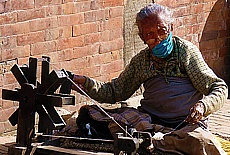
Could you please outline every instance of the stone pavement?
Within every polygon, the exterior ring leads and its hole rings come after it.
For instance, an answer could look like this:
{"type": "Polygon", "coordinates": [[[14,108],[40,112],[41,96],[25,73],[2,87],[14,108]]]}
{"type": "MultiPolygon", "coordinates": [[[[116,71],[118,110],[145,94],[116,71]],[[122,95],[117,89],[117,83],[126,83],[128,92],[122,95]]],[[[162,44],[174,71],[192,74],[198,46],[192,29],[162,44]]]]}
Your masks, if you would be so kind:
{"type": "Polygon", "coordinates": [[[215,113],[211,115],[210,120],[209,126],[209,130],[213,133],[216,134],[216,133],[224,137],[230,137],[230,99],[227,100],[227,101],[221,109],[215,113]]]}

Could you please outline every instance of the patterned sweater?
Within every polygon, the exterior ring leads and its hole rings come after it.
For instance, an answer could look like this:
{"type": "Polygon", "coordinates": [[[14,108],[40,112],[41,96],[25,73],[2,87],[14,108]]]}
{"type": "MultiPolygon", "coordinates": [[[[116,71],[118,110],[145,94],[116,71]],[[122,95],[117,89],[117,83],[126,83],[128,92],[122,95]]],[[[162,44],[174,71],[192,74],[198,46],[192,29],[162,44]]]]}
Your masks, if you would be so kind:
{"type": "Polygon", "coordinates": [[[149,79],[155,77],[159,75],[164,76],[165,82],[168,83],[167,77],[189,77],[193,85],[200,93],[204,94],[204,97],[199,101],[204,103],[205,108],[205,112],[204,116],[207,116],[212,113],[218,110],[222,107],[224,103],[227,98],[228,91],[226,83],[220,78],[216,76],[214,72],[208,67],[203,58],[201,53],[197,47],[190,42],[182,39],[176,36],[173,36],[174,47],[172,52],[167,58],[163,59],[158,58],[153,56],[148,48],[141,51],[131,59],[131,62],[127,65],[122,73],[118,77],[114,79],[109,82],[102,82],[86,77],[86,83],[83,85],[88,95],[97,101],[103,103],[114,103],[119,101],[123,101],[131,97],[134,92],[144,83],[149,79]]]}

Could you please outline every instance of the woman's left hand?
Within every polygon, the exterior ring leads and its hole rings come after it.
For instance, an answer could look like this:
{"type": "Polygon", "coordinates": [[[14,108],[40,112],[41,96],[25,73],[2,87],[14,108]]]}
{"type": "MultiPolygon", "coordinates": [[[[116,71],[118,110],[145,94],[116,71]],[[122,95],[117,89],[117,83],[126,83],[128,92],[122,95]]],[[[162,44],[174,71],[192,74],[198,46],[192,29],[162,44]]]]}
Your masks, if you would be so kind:
{"type": "Polygon", "coordinates": [[[204,108],[204,104],[201,102],[196,103],[190,110],[190,113],[186,119],[185,122],[187,122],[193,124],[198,123],[202,118],[205,110],[204,108]]]}

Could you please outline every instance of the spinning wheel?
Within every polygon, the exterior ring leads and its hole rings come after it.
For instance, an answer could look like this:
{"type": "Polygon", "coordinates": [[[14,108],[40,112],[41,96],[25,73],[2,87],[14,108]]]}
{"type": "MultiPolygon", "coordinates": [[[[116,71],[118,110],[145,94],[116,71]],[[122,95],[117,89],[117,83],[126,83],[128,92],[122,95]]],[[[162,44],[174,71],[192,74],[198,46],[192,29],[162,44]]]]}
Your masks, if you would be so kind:
{"type": "Polygon", "coordinates": [[[36,58],[29,58],[29,66],[24,66],[20,67],[16,64],[12,67],[11,71],[17,80],[20,85],[21,89],[11,90],[2,89],[2,98],[8,100],[19,101],[19,108],[11,115],[9,119],[10,122],[14,127],[17,123],[17,135],[16,142],[21,146],[31,146],[31,141],[35,134],[35,113],[38,112],[39,116],[38,132],[41,133],[48,134],[52,133],[52,130],[57,130],[62,128],[66,125],[64,121],[60,115],[56,112],[55,106],[60,107],[65,104],[71,105],[75,105],[75,97],[70,95],[71,87],[72,84],[68,81],[68,77],[72,77],[71,73],[64,70],[53,70],[50,74],[50,65],[49,67],[50,57],[42,57],[42,59],[36,58]],[[41,76],[41,84],[37,80],[37,73],[38,61],[42,61],[41,76]],[[59,89],[59,93],[54,93],[59,89]]]}

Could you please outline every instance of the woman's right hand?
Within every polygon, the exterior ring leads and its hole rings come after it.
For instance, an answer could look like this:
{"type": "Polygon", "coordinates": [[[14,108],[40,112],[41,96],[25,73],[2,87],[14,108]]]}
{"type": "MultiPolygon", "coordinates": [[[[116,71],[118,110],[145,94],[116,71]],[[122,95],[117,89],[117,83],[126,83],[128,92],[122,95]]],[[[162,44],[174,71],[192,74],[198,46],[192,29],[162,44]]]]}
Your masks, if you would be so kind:
{"type": "Polygon", "coordinates": [[[76,85],[73,84],[72,87],[72,89],[80,93],[81,93],[80,89],[79,89],[80,87],[83,91],[84,89],[83,85],[84,85],[86,81],[86,77],[85,77],[81,75],[74,75],[72,81],[73,79],[73,81],[76,85]]]}

